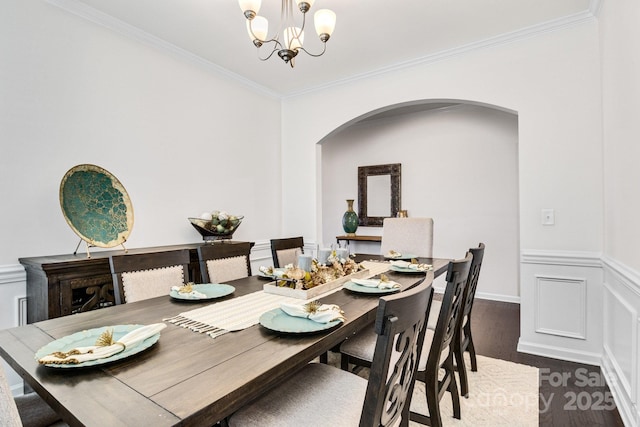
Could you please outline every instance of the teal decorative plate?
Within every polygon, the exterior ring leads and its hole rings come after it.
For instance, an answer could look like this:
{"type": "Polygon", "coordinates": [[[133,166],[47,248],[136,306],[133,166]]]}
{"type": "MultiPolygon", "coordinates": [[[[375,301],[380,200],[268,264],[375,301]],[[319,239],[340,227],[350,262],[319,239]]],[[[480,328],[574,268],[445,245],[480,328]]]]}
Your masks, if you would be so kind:
{"type": "Polygon", "coordinates": [[[194,290],[207,296],[204,298],[196,298],[185,294],[181,294],[177,291],[173,290],[170,291],[170,296],[175,299],[190,301],[199,301],[220,298],[229,295],[235,291],[235,287],[225,284],[196,284],[192,286],[194,290]]]}
{"type": "Polygon", "coordinates": [[[349,281],[344,284],[342,288],[347,289],[353,292],[367,294],[378,294],[382,295],[387,294],[398,292],[402,289],[400,288],[383,289],[376,287],[370,287],[357,284],[353,282],[349,281]]]}
{"type": "Polygon", "coordinates": [[[391,270],[395,272],[413,274],[424,274],[429,270],[420,270],[412,268],[407,267],[403,267],[392,265],[391,264],[390,269],[391,270]]]}
{"type": "Polygon", "coordinates": [[[278,332],[290,333],[294,334],[299,333],[311,333],[318,332],[330,329],[340,324],[341,320],[336,320],[326,323],[320,323],[306,318],[291,316],[287,314],[279,308],[275,308],[262,314],[259,319],[259,323],[266,328],[278,332]]]}
{"type": "MultiPolygon", "coordinates": [[[[94,345],[99,336],[107,329],[113,329],[113,337],[115,342],[128,333],[145,325],[134,325],[123,325],[109,326],[80,331],[49,343],[38,350],[35,355],[35,359],[38,360],[43,357],[56,351],[67,352],[76,347],[89,346],[94,345]]],[[[160,333],[157,333],[134,347],[127,347],[125,351],[106,358],[88,361],[76,364],[47,364],[43,366],[64,369],[86,367],[109,363],[129,357],[141,352],[156,343],[160,337],[160,333]]]]}
{"type": "Polygon", "coordinates": [[[271,280],[279,278],[283,276],[285,268],[274,268],[273,270],[273,274],[271,275],[266,274],[262,271],[258,271],[257,275],[263,278],[271,279],[271,280]]]}
{"type": "Polygon", "coordinates": [[[400,260],[409,260],[414,258],[418,258],[418,256],[413,254],[400,254],[400,255],[392,257],[388,256],[385,255],[384,257],[385,259],[400,260]]]}
{"type": "Polygon", "coordinates": [[[130,234],[133,226],[133,209],[128,194],[117,178],[103,168],[89,164],[81,164],[70,169],[64,176],[60,185],[60,204],[66,221],[78,236],[91,245],[108,248],[116,246],[125,242],[130,234]]]}

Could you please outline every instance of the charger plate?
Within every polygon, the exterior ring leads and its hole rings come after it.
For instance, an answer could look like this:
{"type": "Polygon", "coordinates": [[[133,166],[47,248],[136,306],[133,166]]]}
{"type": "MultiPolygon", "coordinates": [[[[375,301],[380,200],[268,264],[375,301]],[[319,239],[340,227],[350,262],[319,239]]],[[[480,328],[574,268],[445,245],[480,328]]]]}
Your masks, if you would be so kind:
{"type": "Polygon", "coordinates": [[[376,294],[380,295],[389,294],[401,291],[401,288],[393,288],[383,289],[376,287],[371,287],[360,285],[351,281],[349,281],[343,285],[343,288],[353,292],[365,294],[376,294]]]}
{"type": "Polygon", "coordinates": [[[196,298],[181,294],[177,291],[171,290],[169,295],[175,299],[187,301],[200,301],[220,298],[229,295],[235,291],[235,287],[225,284],[213,284],[210,283],[206,284],[197,284],[193,285],[193,289],[207,296],[203,298],[196,298]]]}
{"type": "Polygon", "coordinates": [[[272,331],[295,334],[313,333],[328,330],[342,323],[339,319],[326,323],[321,323],[305,318],[292,316],[287,314],[281,308],[276,308],[262,314],[259,319],[259,323],[264,327],[272,331]]]}
{"type": "Polygon", "coordinates": [[[397,256],[389,256],[385,255],[384,258],[390,260],[409,260],[414,258],[418,258],[418,256],[413,254],[401,254],[397,256]]]}
{"type": "Polygon", "coordinates": [[[413,274],[424,274],[428,271],[433,270],[433,266],[427,270],[422,270],[414,269],[407,267],[403,267],[394,265],[390,265],[390,270],[395,272],[413,274]]]}
{"type": "MultiPolygon", "coordinates": [[[[144,326],[144,325],[135,324],[133,325],[122,325],[108,326],[81,331],[53,341],[40,348],[35,354],[35,359],[38,360],[43,357],[54,352],[67,352],[74,348],[94,345],[99,336],[107,329],[113,329],[113,338],[115,342],[125,335],[130,332],[144,326]]],[[[122,352],[102,359],[98,359],[75,364],[45,364],[44,366],[55,368],[67,369],[87,367],[106,364],[130,357],[143,351],[150,347],[157,342],[160,337],[160,332],[143,341],[134,347],[128,347],[122,352]]]]}

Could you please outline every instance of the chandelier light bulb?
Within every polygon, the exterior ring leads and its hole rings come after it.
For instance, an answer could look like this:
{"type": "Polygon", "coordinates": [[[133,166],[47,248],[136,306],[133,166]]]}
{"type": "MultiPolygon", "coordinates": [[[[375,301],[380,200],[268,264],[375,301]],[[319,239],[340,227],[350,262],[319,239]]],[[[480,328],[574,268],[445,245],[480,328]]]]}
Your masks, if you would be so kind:
{"type": "Polygon", "coordinates": [[[246,18],[250,20],[254,18],[258,13],[261,6],[261,0],[239,0],[239,5],[243,12],[246,18]]]}
{"type": "Polygon", "coordinates": [[[261,16],[256,16],[251,20],[246,20],[247,31],[251,40],[256,44],[256,40],[261,44],[267,39],[268,29],[268,20],[261,16]]]}
{"type": "Polygon", "coordinates": [[[332,34],[335,28],[336,20],[336,14],[332,11],[328,9],[322,9],[317,11],[314,15],[314,23],[317,33],[320,37],[323,42],[326,42],[332,34]]]}

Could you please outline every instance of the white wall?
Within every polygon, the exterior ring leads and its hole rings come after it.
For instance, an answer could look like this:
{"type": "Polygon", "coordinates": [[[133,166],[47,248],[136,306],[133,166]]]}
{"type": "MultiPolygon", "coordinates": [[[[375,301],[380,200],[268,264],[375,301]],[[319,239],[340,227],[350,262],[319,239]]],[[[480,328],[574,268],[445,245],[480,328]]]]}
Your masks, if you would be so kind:
{"type": "Polygon", "coordinates": [[[637,165],[640,154],[640,123],[637,118],[640,104],[640,29],[637,24],[640,17],[640,6],[637,2],[629,0],[604,1],[599,15],[602,51],[603,98],[604,180],[605,184],[604,253],[603,259],[605,268],[603,368],[626,425],[640,425],[640,323],[640,252],[637,247],[640,236],[640,196],[638,189],[640,170],[637,165]]]}
{"type": "MultiPolygon", "coordinates": [[[[17,258],[72,253],[79,240],[64,220],[59,203],[59,184],[66,171],[77,164],[92,163],[108,169],[123,183],[132,200],[135,218],[133,230],[126,245],[130,248],[202,241],[186,218],[219,208],[245,215],[245,220],[234,236],[238,240],[263,241],[256,246],[257,262],[269,255],[266,239],[281,235],[280,136],[280,102],[149,45],[142,44],[39,0],[3,1],[0,17],[0,132],[0,195],[2,202],[0,213],[0,328],[17,326],[18,298],[25,293],[25,276],[17,258]]],[[[19,391],[18,377],[9,371],[9,378],[15,390],[19,391]]]]}
{"type": "Polygon", "coordinates": [[[600,251],[602,244],[602,179],[598,35],[596,21],[588,21],[581,24],[514,42],[474,51],[447,59],[356,81],[340,86],[287,99],[283,103],[283,162],[285,221],[287,227],[306,230],[307,235],[315,235],[320,211],[314,191],[317,178],[314,168],[316,156],[315,145],[330,133],[364,114],[391,105],[418,100],[468,100],[502,107],[517,112],[519,119],[520,225],[520,247],[556,250],[585,250],[600,251]],[[556,212],[556,226],[542,227],[541,208],[554,208],[556,212]],[[323,107],[323,120],[311,120],[319,105],[323,107]]]}
{"type": "Polygon", "coordinates": [[[323,234],[321,196],[311,190],[320,186],[316,145],[328,135],[350,125],[357,118],[397,104],[427,100],[461,100],[497,106],[518,114],[519,230],[521,307],[521,349],[531,352],[592,363],[602,354],[602,305],[593,308],[592,301],[602,301],[602,270],[598,262],[603,246],[603,186],[600,52],[597,20],[590,20],[533,36],[370,77],[339,86],[286,99],[283,103],[283,199],[285,228],[300,230],[311,236],[323,234]],[[554,292],[535,293],[537,276],[551,278],[545,285],[558,287],[557,296],[565,306],[579,305],[571,315],[573,324],[553,331],[548,327],[537,328],[532,306],[555,306],[544,300],[553,298],[554,292]],[[541,210],[545,208],[555,209],[555,226],[542,226],[541,210]],[[572,329],[582,312],[587,314],[582,321],[584,332],[579,339],[572,329]],[[564,274],[576,282],[589,285],[565,287],[564,274]],[[323,107],[323,120],[308,120],[318,110],[318,105],[323,107]],[[584,298],[578,298],[584,290],[584,298]]]}
{"type": "Polygon", "coordinates": [[[66,171],[77,164],[94,163],[112,172],[124,185],[133,201],[135,221],[127,247],[140,247],[200,241],[200,237],[186,218],[219,208],[245,215],[245,220],[233,238],[261,240],[280,234],[280,102],[153,47],[132,40],[40,0],[3,2],[0,18],[0,54],[4,58],[0,67],[0,192],[3,202],[0,218],[0,265],[16,265],[19,257],[71,253],[79,240],[65,222],[59,204],[59,184],[66,171]]]}
{"type": "MultiPolygon", "coordinates": [[[[488,247],[479,284],[478,296],[511,301],[519,301],[518,162],[518,138],[517,117],[513,114],[475,105],[460,105],[452,107],[417,112],[361,122],[328,137],[322,143],[322,206],[323,242],[332,242],[338,234],[343,234],[341,218],[346,208],[345,198],[356,199],[355,208],[357,212],[357,167],[361,166],[391,163],[402,163],[402,208],[407,209],[410,217],[434,217],[434,255],[446,258],[462,258],[469,247],[475,246],[482,240],[488,247]]],[[[380,235],[382,228],[360,227],[356,233],[380,235]]]]}

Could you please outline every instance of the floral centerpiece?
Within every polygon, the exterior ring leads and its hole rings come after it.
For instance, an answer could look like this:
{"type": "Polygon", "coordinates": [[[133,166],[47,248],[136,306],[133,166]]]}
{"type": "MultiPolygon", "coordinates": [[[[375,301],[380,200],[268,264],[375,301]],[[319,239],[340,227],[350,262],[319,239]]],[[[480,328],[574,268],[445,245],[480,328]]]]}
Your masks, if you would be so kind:
{"type": "Polygon", "coordinates": [[[280,287],[289,287],[295,289],[307,290],[333,281],[356,272],[362,270],[361,265],[357,263],[352,259],[339,258],[333,250],[328,259],[326,264],[321,264],[315,259],[312,260],[310,271],[306,271],[298,267],[291,264],[285,266],[282,276],[276,280],[276,285],[280,287]]]}

